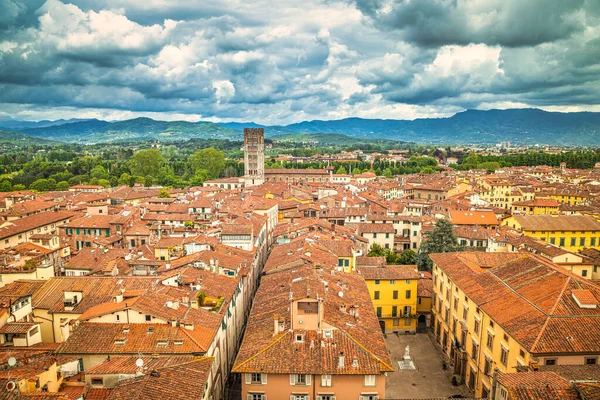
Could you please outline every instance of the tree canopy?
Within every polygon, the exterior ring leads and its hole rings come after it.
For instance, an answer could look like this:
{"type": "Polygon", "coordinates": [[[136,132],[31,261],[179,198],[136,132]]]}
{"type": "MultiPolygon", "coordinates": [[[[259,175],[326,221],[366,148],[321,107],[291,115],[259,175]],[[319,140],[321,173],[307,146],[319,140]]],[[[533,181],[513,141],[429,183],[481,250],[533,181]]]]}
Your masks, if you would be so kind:
{"type": "Polygon", "coordinates": [[[425,233],[425,239],[421,244],[417,258],[417,264],[421,270],[426,270],[431,271],[432,265],[432,261],[428,254],[461,251],[462,247],[458,243],[456,236],[454,234],[452,224],[446,219],[442,219],[437,221],[433,231],[425,233]]]}

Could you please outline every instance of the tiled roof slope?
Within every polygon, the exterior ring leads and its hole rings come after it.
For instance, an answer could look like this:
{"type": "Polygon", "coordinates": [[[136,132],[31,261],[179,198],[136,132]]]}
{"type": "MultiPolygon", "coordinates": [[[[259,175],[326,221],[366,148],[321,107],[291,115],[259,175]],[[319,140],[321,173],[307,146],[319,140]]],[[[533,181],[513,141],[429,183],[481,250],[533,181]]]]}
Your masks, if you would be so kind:
{"type": "Polygon", "coordinates": [[[81,322],[74,330],[67,340],[61,344],[57,350],[57,354],[117,354],[122,355],[143,353],[158,354],[201,354],[206,352],[215,334],[214,330],[199,326],[194,326],[192,330],[169,324],[131,324],[109,323],[99,323],[81,322]],[[168,342],[163,346],[159,343],[164,341],[168,342]],[[183,341],[182,345],[174,343],[178,341],[183,341]],[[148,327],[154,327],[151,333],[148,327]]]}
{"type": "Polygon", "coordinates": [[[375,374],[393,370],[364,279],[360,275],[337,272],[331,273],[331,268],[316,268],[308,263],[303,265],[263,276],[249,319],[245,336],[232,372],[243,372],[262,371],[274,373],[340,374],[375,374]],[[330,339],[316,331],[296,330],[305,334],[304,343],[296,343],[294,333],[290,328],[289,314],[290,298],[301,299],[306,297],[324,299],[321,303],[324,307],[323,322],[336,328],[330,339]],[[279,317],[285,321],[286,330],[274,336],[274,317],[279,317]],[[342,303],[348,307],[355,306],[359,311],[358,319],[341,310],[342,303]],[[338,367],[338,361],[341,351],[345,357],[345,364],[343,368],[338,367]],[[358,367],[352,367],[354,358],[358,360],[358,367]]]}
{"type": "Polygon", "coordinates": [[[111,400],[144,400],[149,399],[172,400],[193,400],[204,398],[203,394],[213,361],[213,357],[202,357],[176,365],[165,366],[157,369],[155,374],[147,374],[141,377],[130,380],[120,382],[112,391],[108,399],[111,400]]]}
{"type": "Polygon", "coordinates": [[[456,285],[486,313],[531,353],[577,353],[598,352],[600,348],[597,339],[600,335],[600,308],[580,308],[572,297],[572,290],[584,289],[589,290],[596,300],[596,304],[600,304],[600,286],[570,273],[546,260],[538,256],[522,253],[442,253],[430,255],[434,263],[440,267],[456,285]]]}

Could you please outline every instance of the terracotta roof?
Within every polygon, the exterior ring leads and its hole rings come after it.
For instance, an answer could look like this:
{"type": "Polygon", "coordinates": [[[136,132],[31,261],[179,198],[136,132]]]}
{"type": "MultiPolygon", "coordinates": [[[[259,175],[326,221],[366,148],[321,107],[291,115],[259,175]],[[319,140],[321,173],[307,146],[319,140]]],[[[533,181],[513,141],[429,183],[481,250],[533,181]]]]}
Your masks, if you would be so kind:
{"type": "Polygon", "coordinates": [[[34,326],[38,324],[34,323],[18,323],[10,322],[0,327],[0,333],[9,334],[23,334],[29,332],[29,330],[34,326]]]}
{"type": "Polygon", "coordinates": [[[600,298],[600,288],[592,282],[570,273],[541,257],[526,253],[446,253],[430,255],[435,265],[439,266],[460,289],[498,324],[531,353],[594,353],[600,350],[594,337],[600,335],[600,308],[581,308],[573,298],[573,291],[584,289],[592,293],[597,303],[600,298]]]}
{"type": "Polygon", "coordinates": [[[498,219],[493,211],[467,211],[449,210],[450,219],[451,223],[457,225],[498,225],[498,219]]]}
{"type": "Polygon", "coordinates": [[[366,267],[360,268],[359,273],[363,276],[365,280],[378,280],[382,279],[386,280],[390,279],[395,280],[401,280],[420,279],[420,274],[417,270],[417,265],[385,265],[387,266],[375,267],[366,267]]]}
{"type": "Polygon", "coordinates": [[[514,217],[523,230],[534,231],[600,231],[600,223],[594,217],[587,215],[520,215],[514,217]]]}
{"type": "Polygon", "coordinates": [[[156,369],[154,373],[148,373],[144,376],[120,382],[112,391],[108,399],[111,400],[142,400],[151,399],[174,400],[195,400],[204,397],[205,386],[210,374],[213,361],[213,357],[200,357],[180,364],[164,366],[156,369]]]}
{"type": "Polygon", "coordinates": [[[301,261],[296,267],[268,274],[263,277],[254,301],[244,338],[232,372],[245,372],[264,371],[268,373],[350,374],[376,374],[393,369],[364,279],[358,274],[331,273],[331,269],[335,266],[335,262],[328,267],[316,268],[308,262],[301,261]],[[291,331],[289,317],[290,292],[295,299],[322,297],[323,321],[334,328],[330,338],[325,337],[323,332],[299,330],[291,331]],[[277,315],[284,321],[286,329],[277,335],[273,336],[273,319],[277,315]],[[342,310],[342,304],[360,311],[359,319],[342,310]],[[345,353],[346,361],[343,368],[338,367],[339,352],[345,353]],[[295,342],[295,333],[303,333],[305,337],[302,343],[295,342]],[[353,366],[353,359],[357,360],[359,366],[353,366]],[[328,282],[327,289],[323,282],[328,282]]]}
{"type": "Polygon", "coordinates": [[[102,323],[81,322],[73,331],[67,341],[63,342],[57,350],[57,354],[115,354],[122,355],[143,353],[156,354],[201,354],[206,352],[216,332],[210,329],[199,326],[194,326],[193,330],[169,324],[159,323],[155,324],[149,323],[140,324],[102,323]],[[153,328],[152,332],[148,331],[149,326],[153,328]]]}
{"type": "Polygon", "coordinates": [[[50,212],[44,212],[35,214],[31,216],[21,218],[16,220],[5,222],[1,224],[0,233],[0,239],[6,238],[35,229],[42,226],[63,221],[71,218],[77,214],[70,212],[52,211],[50,212]]]}
{"type": "Polygon", "coordinates": [[[498,378],[498,383],[507,388],[510,400],[546,400],[555,399],[576,400],[580,399],[577,391],[570,382],[553,372],[522,372],[518,373],[512,373],[500,374],[498,378]]]}

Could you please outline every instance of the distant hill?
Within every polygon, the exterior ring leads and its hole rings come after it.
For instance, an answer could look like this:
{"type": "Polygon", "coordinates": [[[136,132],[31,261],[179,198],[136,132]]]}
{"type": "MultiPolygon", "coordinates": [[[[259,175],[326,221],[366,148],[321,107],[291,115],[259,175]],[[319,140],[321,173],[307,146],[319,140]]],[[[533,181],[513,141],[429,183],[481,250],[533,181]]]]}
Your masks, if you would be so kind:
{"type": "Polygon", "coordinates": [[[358,137],[353,137],[341,134],[331,133],[289,133],[287,134],[279,134],[271,137],[271,139],[282,141],[305,142],[310,142],[315,141],[322,145],[338,145],[342,144],[346,145],[370,143],[373,144],[389,144],[400,143],[396,140],[372,138],[367,139],[358,137]]]}
{"type": "Polygon", "coordinates": [[[447,144],[493,144],[505,141],[518,144],[542,144],[576,146],[591,146],[600,145],[600,113],[583,112],[579,113],[563,113],[547,112],[537,109],[484,110],[468,110],[447,118],[404,120],[369,119],[353,118],[330,121],[307,121],[282,127],[266,128],[273,135],[288,133],[337,133],[359,138],[382,138],[420,143],[447,144]]]}
{"type": "Polygon", "coordinates": [[[46,120],[38,121],[27,121],[15,120],[11,118],[7,119],[0,120],[0,129],[9,130],[19,130],[37,128],[47,127],[55,125],[59,125],[76,122],[87,121],[84,119],[71,119],[67,120],[61,119],[53,121],[46,120]]]}
{"type": "MultiPolygon", "coordinates": [[[[38,126],[26,127],[29,121],[0,121],[0,127],[7,123],[22,124],[20,131],[31,136],[67,142],[95,143],[140,140],[161,140],[168,141],[194,139],[241,139],[243,127],[263,127],[267,137],[290,140],[290,135],[311,134],[312,140],[322,134],[336,134],[363,140],[383,139],[407,142],[438,144],[477,144],[488,145],[507,141],[517,144],[539,145],[600,146],[600,113],[583,112],[575,113],[564,113],[548,112],[537,109],[484,110],[469,110],[458,113],[451,117],[408,120],[348,118],[339,120],[322,120],[306,121],[285,126],[265,126],[253,123],[224,123],[173,121],[158,121],[148,118],[139,118],[116,122],[109,122],[92,119],[79,121],[39,121],[38,126]]],[[[342,137],[337,137],[338,144],[349,143],[342,137]]],[[[323,140],[331,142],[333,138],[320,136],[323,140]]]]}
{"type": "Polygon", "coordinates": [[[17,132],[5,130],[0,129],[0,144],[5,145],[16,145],[20,146],[34,144],[57,144],[58,142],[50,140],[40,138],[36,138],[25,134],[21,132],[17,132]]]}
{"type": "Polygon", "coordinates": [[[201,122],[197,123],[182,121],[158,121],[148,118],[138,118],[129,120],[114,122],[101,121],[96,119],[39,128],[21,130],[26,134],[37,137],[50,138],[57,141],[90,143],[113,142],[139,140],[162,140],[166,141],[179,140],[185,140],[193,138],[236,139],[241,138],[241,134],[237,131],[222,127],[216,124],[208,122],[201,122]]]}

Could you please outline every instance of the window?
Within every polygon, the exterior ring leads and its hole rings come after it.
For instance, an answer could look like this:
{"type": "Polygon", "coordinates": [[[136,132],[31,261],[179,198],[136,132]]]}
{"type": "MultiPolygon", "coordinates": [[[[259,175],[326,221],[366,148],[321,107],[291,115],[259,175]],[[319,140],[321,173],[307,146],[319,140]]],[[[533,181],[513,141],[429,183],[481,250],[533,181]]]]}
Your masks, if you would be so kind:
{"type": "Polygon", "coordinates": [[[120,316],[121,315],[117,314],[116,314],[115,318],[116,316],[116,321],[119,322],[120,320],[120,316]]]}
{"type": "Polygon", "coordinates": [[[596,246],[596,239],[597,238],[593,237],[591,238],[590,239],[590,246],[592,247],[596,246]]]}
{"type": "Polygon", "coordinates": [[[327,395],[317,395],[317,400],[336,400],[335,396],[333,395],[329,395],[329,394],[327,395]]]}
{"type": "Polygon", "coordinates": [[[545,365],[556,365],[556,359],[546,359],[545,361],[545,365]]]}
{"type": "Polygon", "coordinates": [[[477,343],[473,341],[472,344],[472,352],[471,356],[473,360],[473,361],[477,361],[478,355],[478,347],[477,343]]]}
{"type": "Polygon", "coordinates": [[[463,313],[462,317],[466,322],[468,313],[468,308],[466,305],[463,309],[463,313]]]}
{"type": "Polygon", "coordinates": [[[410,299],[411,297],[411,290],[406,290],[406,296],[405,294],[406,299],[410,299]]]}
{"type": "Polygon", "coordinates": [[[582,277],[586,277],[587,276],[587,272],[589,271],[586,270],[582,270],[582,277]]]}
{"type": "Polygon", "coordinates": [[[479,334],[480,325],[480,321],[478,319],[474,319],[474,332],[475,334],[479,334]]]}
{"type": "Polygon", "coordinates": [[[501,355],[500,359],[501,363],[505,366],[507,366],[508,354],[508,350],[501,346],[501,355]]]}
{"type": "Polygon", "coordinates": [[[364,386],[366,386],[371,387],[376,385],[376,375],[365,375],[364,380],[364,386]]]}
{"type": "MultiPolygon", "coordinates": [[[[485,359],[484,368],[484,375],[489,376],[489,375],[491,371],[491,364],[490,359],[486,357],[485,359]]],[[[485,398],[487,398],[486,396],[485,398]]]]}
{"type": "Polygon", "coordinates": [[[290,398],[290,400],[309,400],[309,396],[307,395],[291,395],[290,398]]]}
{"type": "Polygon", "coordinates": [[[380,318],[382,317],[382,309],[381,307],[377,307],[376,311],[377,313],[377,317],[380,318]]]}
{"type": "Polygon", "coordinates": [[[578,245],[582,247],[585,246],[585,237],[581,237],[580,240],[580,244],[578,245]]]}
{"type": "Polygon", "coordinates": [[[597,358],[595,357],[590,357],[585,359],[585,364],[588,365],[596,365],[597,363],[597,358]]]}
{"type": "Polygon", "coordinates": [[[389,284],[390,282],[390,286],[391,285],[395,284],[395,280],[390,280],[389,284]]]}
{"type": "Polygon", "coordinates": [[[146,322],[150,322],[152,320],[152,316],[150,315],[145,315],[145,320],[146,322]]]}
{"type": "Polygon", "coordinates": [[[321,386],[324,387],[328,387],[332,386],[332,375],[321,375],[321,386]]]}
{"type": "Polygon", "coordinates": [[[559,242],[559,246],[562,247],[566,246],[565,245],[565,238],[563,237],[561,237],[559,242]]]}
{"type": "Polygon", "coordinates": [[[247,397],[247,400],[266,400],[266,396],[262,394],[256,393],[249,393],[247,397]]]}
{"type": "Polygon", "coordinates": [[[570,241],[570,246],[575,246],[576,244],[576,238],[574,237],[572,237],[570,241]]]}
{"type": "Polygon", "coordinates": [[[303,342],[303,335],[301,334],[296,334],[295,339],[296,342],[303,342]]]}
{"type": "Polygon", "coordinates": [[[525,357],[525,353],[524,350],[520,349],[519,354],[520,357],[523,358],[525,357]]]}
{"type": "Polygon", "coordinates": [[[493,349],[493,347],[494,335],[489,332],[488,331],[487,340],[487,348],[491,350],[493,349]]]}
{"type": "Polygon", "coordinates": [[[101,377],[92,377],[91,382],[92,385],[103,385],[103,378],[101,377]]]}
{"type": "Polygon", "coordinates": [[[377,238],[377,233],[373,233],[373,238],[377,238]]]}
{"type": "Polygon", "coordinates": [[[292,374],[294,375],[290,375],[290,384],[293,385],[299,386],[310,385],[311,383],[311,375],[299,374],[292,374]]]}
{"type": "Polygon", "coordinates": [[[375,284],[378,285],[380,284],[380,280],[375,280],[375,284]]]}
{"type": "Polygon", "coordinates": [[[396,317],[397,315],[397,306],[392,306],[392,317],[396,317]]]}
{"type": "Polygon", "coordinates": [[[375,291],[374,294],[374,298],[375,300],[379,300],[380,298],[380,293],[379,291],[375,291]]]}

